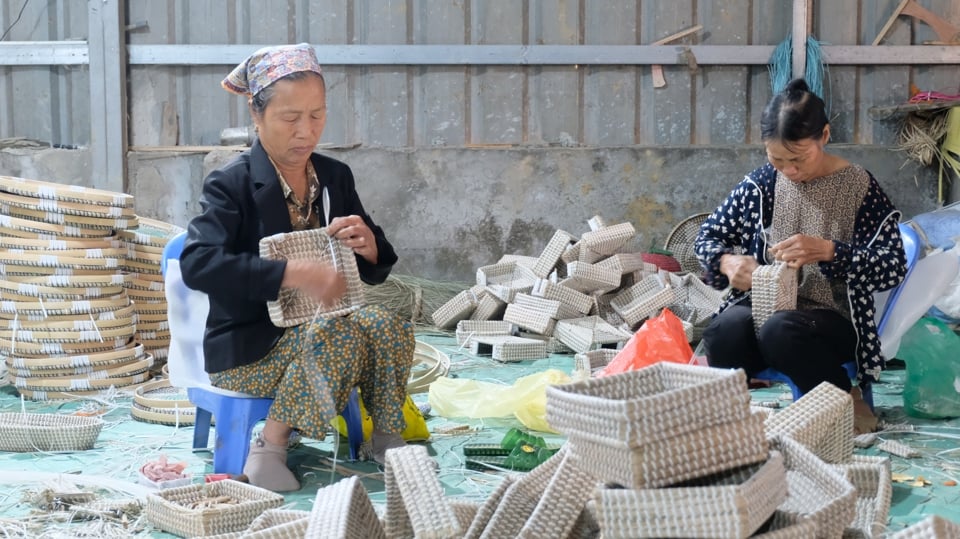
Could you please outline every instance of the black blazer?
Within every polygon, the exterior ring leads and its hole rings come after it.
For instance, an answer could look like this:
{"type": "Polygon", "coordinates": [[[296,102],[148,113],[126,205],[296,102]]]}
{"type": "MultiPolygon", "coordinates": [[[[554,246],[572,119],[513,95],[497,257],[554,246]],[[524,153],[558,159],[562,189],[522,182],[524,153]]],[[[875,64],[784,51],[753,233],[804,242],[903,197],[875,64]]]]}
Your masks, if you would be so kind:
{"type": "MultiPolygon", "coordinates": [[[[286,263],[259,258],[259,239],[273,234],[293,231],[278,175],[258,139],[251,148],[223,167],[214,171],[205,179],[200,200],[201,214],[191,220],[180,261],[184,282],[188,287],[208,294],[210,306],[204,341],[205,370],[212,373],[252,363],[264,357],[280,338],[285,329],[272,325],[265,302],[277,299],[286,263]]],[[[357,262],[362,281],[372,284],[383,283],[398,258],[382,231],[365,211],[356,191],[352,172],[345,163],[314,153],[311,159],[322,187],[327,187],[330,197],[330,217],[360,215],[375,234],[378,251],[378,264],[371,264],[358,255],[357,262]]],[[[314,211],[324,216],[319,196],[314,211]]]]}

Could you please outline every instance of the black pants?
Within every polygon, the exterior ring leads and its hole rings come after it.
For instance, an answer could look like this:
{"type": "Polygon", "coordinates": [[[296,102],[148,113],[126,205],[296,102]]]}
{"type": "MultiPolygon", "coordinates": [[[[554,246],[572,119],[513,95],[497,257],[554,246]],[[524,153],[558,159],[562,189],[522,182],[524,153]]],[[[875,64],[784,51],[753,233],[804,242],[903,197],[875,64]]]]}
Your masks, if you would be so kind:
{"type": "Polygon", "coordinates": [[[775,312],[760,329],[759,336],[755,333],[749,299],[728,308],[718,315],[704,331],[703,338],[709,366],[726,368],[743,368],[749,377],[769,367],[786,374],[804,394],[825,380],[846,391],[851,391],[851,382],[842,364],[855,360],[857,339],[853,324],[837,312],[823,309],[783,311],[775,312]]]}

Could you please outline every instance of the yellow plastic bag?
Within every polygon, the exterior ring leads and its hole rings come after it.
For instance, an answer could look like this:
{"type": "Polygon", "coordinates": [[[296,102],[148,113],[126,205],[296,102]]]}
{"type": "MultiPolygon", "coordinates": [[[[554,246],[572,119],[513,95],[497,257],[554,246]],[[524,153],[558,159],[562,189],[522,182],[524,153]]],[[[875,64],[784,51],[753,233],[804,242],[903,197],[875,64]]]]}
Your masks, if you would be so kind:
{"type": "Polygon", "coordinates": [[[485,418],[514,416],[529,429],[547,432],[554,432],[546,422],[546,400],[545,391],[547,386],[567,383],[571,381],[568,375],[557,369],[550,369],[545,371],[519,378],[511,386],[467,379],[440,377],[431,384],[428,397],[428,401],[434,413],[443,417],[485,418]]]}
{"type": "MultiPolygon", "coordinates": [[[[430,438],[430,434],[425,419],[417,406],[408,394],[403,407],[403,412],[406,423],[406,428],[400,435],[407,441],[423,441],[430,438]]],[[[364,405],[358,389],[358,397],[362,422],[363,433],[365,441],[370,439],[373,428],[373,422],[364,405]]],[[[335,427],[342,436],[347,437],[347,429],[345,421],[339,414],[335,420],[335,427]]]]}

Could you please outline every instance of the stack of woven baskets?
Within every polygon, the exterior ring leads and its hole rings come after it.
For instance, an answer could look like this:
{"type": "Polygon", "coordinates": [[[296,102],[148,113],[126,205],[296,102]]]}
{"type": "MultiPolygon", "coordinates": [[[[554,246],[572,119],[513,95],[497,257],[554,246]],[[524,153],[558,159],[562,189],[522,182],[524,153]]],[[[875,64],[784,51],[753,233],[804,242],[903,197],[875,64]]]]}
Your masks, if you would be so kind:
{"type": "MultiPolygon", "coordinates": [[[[33,400],[64,399],[97,394],[107,389],[129,387],[150,380],[154,357],[136,338],[138,310],[128,291],[142,281],[140,275],[124,272],[129,269],[127,244],[122,236],[136,237],[140,221],[133,211],[134,199],[131,195],[42,181],[0,176],[0,357],[6,370],[5,381],[14,385],[21,394],[33,400]]],[[[157,315],[165,320],[166,314],[158,309],[157,315]]]]}
{"type": "Polygon", "coordinates": [[[495,264],[478,268],[475,286],[458,294],[434,312],[432,317],[437,328],[457,328],[459,344],[470,346],[474,354],[488,353],[501,362],[543,358],[552,353],[585,352],[599,348],[614,348],[626,341],[645,320],[667,306],[684,321],[690,340],[698,339],[703,327],[721,303],[720,293],[701,282],[696,275],[670,273],[644,261],[644,253],[633,251],[637,234],[631,223],[607,225],[597,216],[588,221],[592,229],[577,238],[562,230],[557,230],[538,258],[508,254],[495,264]]]}

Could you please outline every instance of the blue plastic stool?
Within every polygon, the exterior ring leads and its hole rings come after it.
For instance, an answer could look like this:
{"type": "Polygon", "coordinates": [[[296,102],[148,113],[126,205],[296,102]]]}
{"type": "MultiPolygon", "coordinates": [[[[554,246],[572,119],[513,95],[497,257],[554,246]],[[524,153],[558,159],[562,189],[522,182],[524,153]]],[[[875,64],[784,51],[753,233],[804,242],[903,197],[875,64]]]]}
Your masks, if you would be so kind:
{"type": "MultiPolygon", "coordinates": [[[[197,406],[195,418],[193,445],[194,450],[207,449],[212,416],[216,418],[213,469],[215,473],[241,474],[248,454],[253,427],[260,421],[265,419],[273,402],[272,398],[236,397],[216,393],[199,388],[188,388],[188,399],[197,406]]],[[[357,390],[354,388],[350,395],[348,403],[341,414],[347,425],[350,460],[357,460],[363,436],[357,390]]]]}
{"type": "MultiPolygon", "coordinates": [[[[207,449],[212,418],[216,418],[213,473],[241,474],[248,454],[250,441],[254,425],[267,417],[273,399],[248,396],[236,396],[223,394],[200,387],[187,387],[188,399],[196,406],[193,445],[194,450],[207,449]]],[[[357,389],[353,388],[346,407],[341,413],[347,426],[350,460],[357,460],[359,453],[359,448],[363,440],[362,422],[357,389]]],[[[186,236],[185,232],[177,235],[165,245],[161,265],[162,273],[166,274],[167,260],[179,258],[186,236]]],[[[192,359],[202,362],[202,356],[192,359]]]]}

